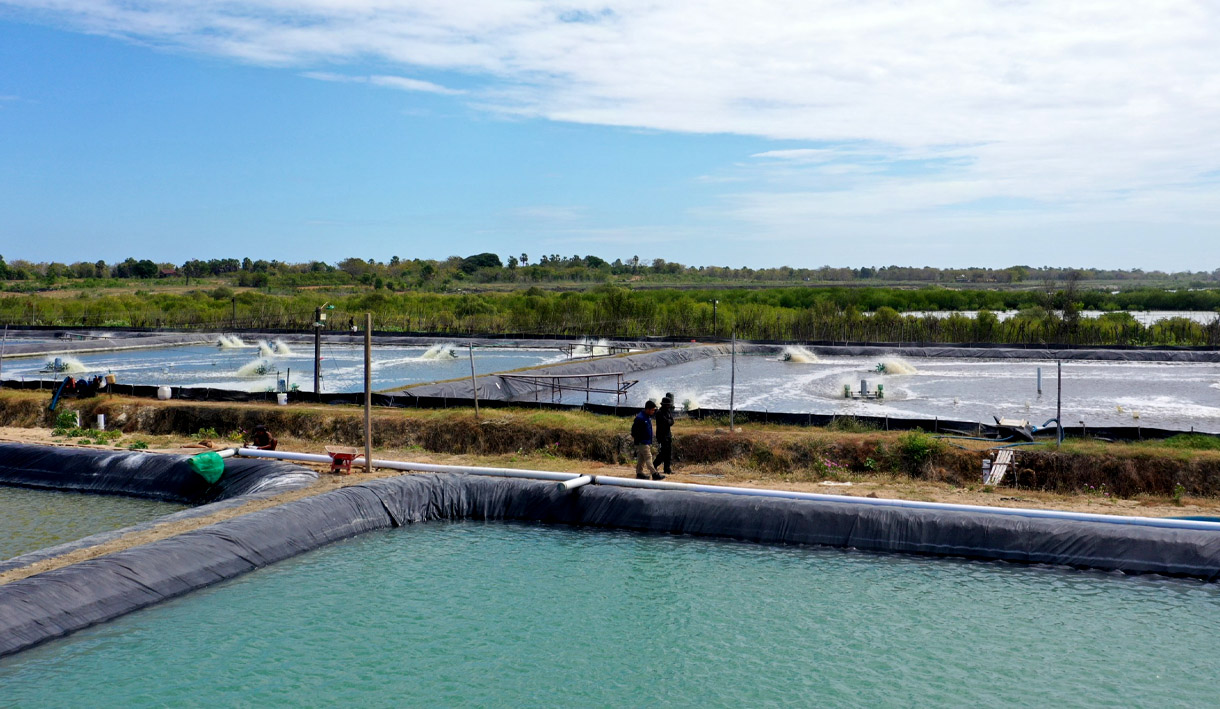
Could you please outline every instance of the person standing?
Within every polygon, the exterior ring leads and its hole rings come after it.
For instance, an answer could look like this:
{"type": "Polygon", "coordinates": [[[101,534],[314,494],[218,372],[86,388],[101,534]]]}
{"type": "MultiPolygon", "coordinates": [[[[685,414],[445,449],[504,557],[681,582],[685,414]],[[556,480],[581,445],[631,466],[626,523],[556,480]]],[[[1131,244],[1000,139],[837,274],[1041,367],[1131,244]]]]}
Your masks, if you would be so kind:
{"type": "Polygon", "coordinates": [[[648,400],[645,405],[643,410],[637,414],[633,421],[631,432],[636,455],[636,479],[646,479],[643,470],[646,465],[650,470],[653,481],[663,479],[662,475],[658,473],[652,458],[653,429],[652,418],[657,408],[655,402],[648,400]]]}
{"type": "Polygon", "coordinates": [[[653,460],[653,466],[662,469],[664,476],[672,474],[673,437],[672,428],[675,419],[674,414],[674,399],[673,394],[667,392],[663,398],[659,409],[656,414],[656,439],[658,446],[658,453],[653,460]]]}

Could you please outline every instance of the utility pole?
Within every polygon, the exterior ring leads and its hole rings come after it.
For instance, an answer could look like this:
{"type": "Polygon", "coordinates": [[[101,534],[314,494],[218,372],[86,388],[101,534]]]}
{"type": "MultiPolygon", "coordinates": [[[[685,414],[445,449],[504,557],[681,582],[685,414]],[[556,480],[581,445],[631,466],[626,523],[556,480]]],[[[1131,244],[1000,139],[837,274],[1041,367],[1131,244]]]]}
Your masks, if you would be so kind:
{"type": "Polygon", "coordinates": [[[712,299],[713,309],[713,336],[714,338],[718,336],[718,318],[717,313],[718,299],[712,299]]]}
{"type": "Polygon", "coordinates": [[[479,419],[479,409],[478,398],[477,381],[473,356],[473,344],[472,342],[468,344],[469,357],[471,373],[472,393],[474,404],[475,418],[479,419]]]}
{"type": "Polygon", "coordinates": [[[735,330],[732,334],[731,345],[731,373],[730,396],[730,431],[735,431],[735,366],[736,344],[735,330]]]}
{"type": "Polygon", "coordinates": [[[314,363],[313,388],[315,396],[315,400],[320,401],[320,371],[321,347],[322,307],[318,306],[315,310],[315,314],[313,326],[314,330],[314,363]]]}
{"type": "Polygon", "coordinates": [[[236,308],[236,298],[234,297],[231,299],[232,311],[231,319],[232,323],[232,327],[235,331],[237,327],[236,308]]]}
{"type": "Polygon", "coordinates": [[[364,407],[364,441],[365,473],[372,473],[371,456],[371,443],[372,439],[371,424],[371,359],[372,329],[372,313],[366,313],[365,324],[364,351],[364,390],[365,394],[364,407]]]}
{"type": "Polygon", "coordinates": [[[0,342],[0,387],[2,387],[2,368],[3,358],[6,348],[7,340],[8,324],[5,324],[3,338],[0,342]]]}
{"type": "Polygon", "coordinates": [[[1058,426],[1058,433],[1057,446],[1061,446],[1064,438],[1063,429],[1061,405],[1062,401],[1062,364],[1061,360],[1057,360],[1057,405],[1056,418],[1058,426]]]}

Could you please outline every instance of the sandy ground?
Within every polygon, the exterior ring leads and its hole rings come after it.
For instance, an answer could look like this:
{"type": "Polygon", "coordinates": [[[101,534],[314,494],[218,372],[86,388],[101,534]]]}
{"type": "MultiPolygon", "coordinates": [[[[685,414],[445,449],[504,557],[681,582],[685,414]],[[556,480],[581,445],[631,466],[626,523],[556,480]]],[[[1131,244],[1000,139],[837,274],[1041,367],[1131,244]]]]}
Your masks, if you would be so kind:
{"type": "MultiPolygon", "coordinates": [[[[1195,515],[1220,516],[1220,499],[1186,498],[1180,506],[1163,497],[1120,499],[1102,496],[1064,495],[1009,488],[961,487],[891,475],[859,476],[847,482],[785,480],[782,476],[762,477],[755,472],[724,465],[679,467],[668,479],[675,482],[767,488],[837,495],[875,497],[987,506],[1051,509],[1104,514],[1168,517],[1195,515]]],[[[374,478],[404,474],[398,471],[355,472],[350,475],[332,475],[325,466],[310,466],[321,473],[318,482],[308,488],[285,493],[201,517],[164,524],[24,567],[0,574],[0,584],[197,529],[227,519],[315,495],[374,478]]],[[[634,476],[633,468],[559,458],[538,454],[495,456],[464,456],[432,454],[415,449],[375,449],[374,456],[378,458],[440,464],[522,468],[626,477],[634,476]]],[[[137,436],[149,442],[151,451],[194,454],[210,447],[230,447],[238,442],[203,442],[183,436],[137,436]]],[[[0,427],[0,441],[58,445],[75,445],[45,429],[0,427]]],[[[280,439],[280,450],[315,453],[325,453],[317,442],[280,439]]],[[[104,446],[83,446],[112,449],[104,446]]]]}

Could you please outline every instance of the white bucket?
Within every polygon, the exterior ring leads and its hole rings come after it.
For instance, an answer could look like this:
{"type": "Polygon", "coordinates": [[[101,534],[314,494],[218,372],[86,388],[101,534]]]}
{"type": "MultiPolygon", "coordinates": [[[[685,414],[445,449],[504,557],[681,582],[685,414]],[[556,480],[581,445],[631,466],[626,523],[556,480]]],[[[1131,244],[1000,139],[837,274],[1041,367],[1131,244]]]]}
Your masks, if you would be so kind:
{"type": "Polygon", "coordinates": [[[157,390],[157,398],[161,400],[166,400],[170,399],[172,395],[172,391],[170,387],[166,386],[160,386],[157,390]]]}
{"type": "Polygon", "coordinates": [[[287,405],[287,393],[278,393],[276,399],[277,397],[277,405],[287,405]]]}
{"type": "Polygon", "coordinates": [[[97,430],[101,431],[105,430],[105,414],[98,414],[96,418],[96,426],[97,430]]]}

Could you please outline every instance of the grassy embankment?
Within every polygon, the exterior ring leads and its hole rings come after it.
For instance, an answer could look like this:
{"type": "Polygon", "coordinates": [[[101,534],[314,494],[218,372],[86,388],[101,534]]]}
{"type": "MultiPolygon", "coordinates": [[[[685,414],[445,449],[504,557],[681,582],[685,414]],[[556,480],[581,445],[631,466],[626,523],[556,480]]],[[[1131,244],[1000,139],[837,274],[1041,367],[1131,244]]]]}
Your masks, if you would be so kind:
{"type": "MultiPolygon", "coordinates": [[[[826,482],[853,483],[856,495],[868,490],[926,499],[957,499],[956,493],[979,493],[981,502],[1013,492],[1011,476],[1000,490],[985,489],[979,482],[982,453],[927,434],[870,431],[849,421],[831,429],[752,424],[731,433],[724,422],[680,420],[675,433],[681,480],[849,492],[846,488],[817,487],[826,482]]],[[[544,412],[521,409],[484,411],[480,420],[468,409],[432,410],[375,410],[373,445],[382,454],[445,462],[626,474],[630,460],[629,421],[578,412],[544,412]]],[[[1047,495],[1140,507],[1193,505],[1220,510],[1220,440],[1204,436],[1179,436],[1167,441],[1120,444],[1086,440],[1068,442],[1058,451],[1052,445],[1020,448],[1016,479],[1022,495],[1047,495]]],[[[51,440],[100,444],[118,448],[178,446],[193,439],[210,438],[218,447],[240,442],[240,431],[263,422],[280,438],[284,449],[320,452],[322,444],[362,444],[362,412],[356,407],[168,402],[100,397],[60,405],[81,412],[83,421],[92,422],[97,414],[106,414],[109,426],[123,431],[105,440],[89,430],[62,432],[51,440]]],[[[46,410],[47,393],[0,391],[0,426],[47,430],[55,425],[55,416],[46,410]]]]}

